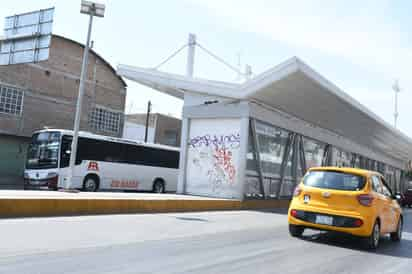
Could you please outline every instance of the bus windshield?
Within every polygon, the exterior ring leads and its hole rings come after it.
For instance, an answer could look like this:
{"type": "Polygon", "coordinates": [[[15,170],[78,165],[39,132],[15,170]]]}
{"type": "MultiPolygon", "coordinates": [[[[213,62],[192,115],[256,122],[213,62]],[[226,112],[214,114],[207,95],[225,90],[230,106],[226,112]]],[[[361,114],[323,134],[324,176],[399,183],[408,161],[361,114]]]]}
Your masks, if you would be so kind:
{"type": "Polygon", "coordinates": [[[42,169],[57,168],[58,162],[58,158],[60,139],[60,132],[41,132],[33,135],[31,143],[28,149],[28,152],[26,166],[27,169],[42,169]]]}

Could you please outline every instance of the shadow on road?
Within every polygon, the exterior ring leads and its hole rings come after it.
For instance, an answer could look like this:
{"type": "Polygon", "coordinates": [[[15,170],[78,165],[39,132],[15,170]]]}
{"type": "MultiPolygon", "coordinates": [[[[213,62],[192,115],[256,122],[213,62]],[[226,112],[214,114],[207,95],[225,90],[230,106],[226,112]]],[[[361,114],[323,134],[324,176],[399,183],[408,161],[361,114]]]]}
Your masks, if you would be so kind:
{"type": "Polygon", "coordinates": [[[412,240],[403,238],[400,242],[392,242],[388,236],[382,237],[380,244],[377,250],[373,250],[375,251],[365,249],[362,242],[359,238],[353,236],[341,234],[333,232],[323,232],[301,237],[303,240],[329,245],[360,251],[368,253],[378,254],[402,258],[412,258],[412,240]]]}
{"type": "Polygon", "coordinates": [[[205,222],[209,222],[209,220],[201,218],[193,217],[175,217],[176,219],[186,221],[190,221],[205,222]]]}

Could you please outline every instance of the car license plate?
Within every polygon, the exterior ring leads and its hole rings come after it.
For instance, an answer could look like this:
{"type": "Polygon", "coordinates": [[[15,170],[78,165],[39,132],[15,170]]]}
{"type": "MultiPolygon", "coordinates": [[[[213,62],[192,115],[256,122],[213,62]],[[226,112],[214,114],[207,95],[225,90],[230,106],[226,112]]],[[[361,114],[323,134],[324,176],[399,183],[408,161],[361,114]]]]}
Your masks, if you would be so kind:
{"type": "Polygon", "coordinates": [[[333,223],[333,217],[320,215],[317,215],[316,218],[316,222],[317,224],[332,225],[333,223]]]}

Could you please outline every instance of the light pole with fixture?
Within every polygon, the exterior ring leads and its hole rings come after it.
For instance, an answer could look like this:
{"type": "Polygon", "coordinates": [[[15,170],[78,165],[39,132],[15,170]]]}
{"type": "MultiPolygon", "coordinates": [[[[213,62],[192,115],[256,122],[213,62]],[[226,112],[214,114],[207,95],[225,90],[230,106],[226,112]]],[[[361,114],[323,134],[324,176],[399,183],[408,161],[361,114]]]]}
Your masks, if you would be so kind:
{"type": "Polygon", "coordinates": [[[66,179],[65,189],[71,189],[71,183],[73,175],[77,151],[79,129],[81,117],[83,96],[84,96],[84,84],[86,77],[87,73],[88,61],[89,49],[91,34],[93,18],[95,16],[100,17],[104,17],[105,7],[106,5],[82,0],[81,4],[81,8],[80,12],[89,15],[89,21],[86,44],[84,46],[84,50],[81,71],[79,87],[79,91],[77,101],[76,110],[73,133],[73,138],[71,146],[70,160],[69,165],[69,172],[66,179]]]}

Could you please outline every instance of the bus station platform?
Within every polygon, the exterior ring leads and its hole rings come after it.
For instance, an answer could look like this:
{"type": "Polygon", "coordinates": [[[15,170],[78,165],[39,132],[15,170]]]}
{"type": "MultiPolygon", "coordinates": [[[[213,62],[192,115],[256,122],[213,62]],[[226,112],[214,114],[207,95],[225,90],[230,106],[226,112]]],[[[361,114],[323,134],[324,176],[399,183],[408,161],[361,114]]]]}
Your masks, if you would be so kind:
{"type": "Polygon", "coordinates": [[[100,214],[115,214],[148,213],[183,212],[200,211],[227,210],[257,209],[284,208],[288,207],[289,200],[246,200],[244,201],[203,197],[186,195],[168,194],[138,193],[108,192],[79,192],[43,191],[0,190],[0,218],[32,217],[49,216],[91,215],[100,214]]]}

